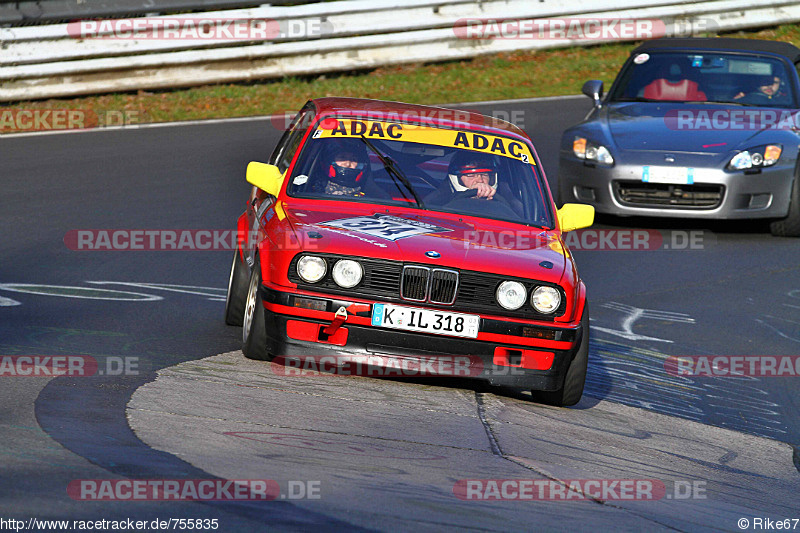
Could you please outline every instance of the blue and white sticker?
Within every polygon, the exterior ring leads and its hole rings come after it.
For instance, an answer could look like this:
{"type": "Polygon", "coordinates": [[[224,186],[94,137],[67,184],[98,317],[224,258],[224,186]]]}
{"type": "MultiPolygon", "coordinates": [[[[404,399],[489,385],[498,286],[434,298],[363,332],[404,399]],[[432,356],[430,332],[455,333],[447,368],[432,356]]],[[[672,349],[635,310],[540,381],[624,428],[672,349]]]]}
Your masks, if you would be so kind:
{"type": "Polygon", "coordinates": [[[374,326],[380,326],[382,323],[382,319],[384,308],[384,304],[377,303],[373,305],[373,310],[371,320],[371,324],[374,326]]]}
{"type": "Polygon", "coordinates": [[[378,238],[391,241],[424,234],[449,232],[453,230],[416,220],[387,215],[376,214],[375,216],[360,216],[323,222],[323,225],[362,233],[378,238]]]}

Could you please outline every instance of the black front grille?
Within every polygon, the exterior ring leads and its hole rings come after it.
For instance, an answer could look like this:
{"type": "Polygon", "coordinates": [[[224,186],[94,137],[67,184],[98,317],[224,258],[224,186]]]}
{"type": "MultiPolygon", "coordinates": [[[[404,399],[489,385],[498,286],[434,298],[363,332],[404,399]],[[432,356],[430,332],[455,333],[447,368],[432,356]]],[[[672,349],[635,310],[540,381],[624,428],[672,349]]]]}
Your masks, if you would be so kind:
{"type": "Polygon", "coordinates": [[[559,285],[531,280],[510,278],[500,275],[475,272],[462,272],[460,273],[459,286],[456,303],[459,309],[468,312],[489,312],[493,314],[548,320],[552,320],[553,317],[563,315],[566,310],[566,296],[559,285]],[[527,303],[521,308],[515,311],[509,311],[500,306],[496,300],[495,293],[501,282],[510,279],[514,279],[522,283],[525,287],[529,296],[538,285],[546,285],[556,288],[561,294],[561,303],[558,309],[551,315],[542,315],[527,303]]]}
{"type": "Polygon", "coordinates": [[[458,272],[452,270],[434,269],[431,274],[430,302],[448,305],[453,303],[455,299],[458,282],[458,272]]]}
{"type": "Polygon", "coordinates": [[[416,301],[425,301],[427,297],[428,284],[430,269],[425,267],[407,266],[403,270],[403,275],[401,287],[401,297],[405,299],[416,301]]]}
{"type": "Polygon", "coordinates": [[[680,185],[662,184],[631,181],[614,181],[614,191],[619,201],[624,204],[637,207],[696,209],[713,209],[719,206],[722,201],[724,190],[723,185],[680,185]]]}
{"type": "Polygon", "coordinates": [[[399,286],[400,274],[399,268],[382,268],[371,264],[371,268],[365,269],[365,278],[363,285],[368,286],[376,291],[396,294],[399,286]]]}

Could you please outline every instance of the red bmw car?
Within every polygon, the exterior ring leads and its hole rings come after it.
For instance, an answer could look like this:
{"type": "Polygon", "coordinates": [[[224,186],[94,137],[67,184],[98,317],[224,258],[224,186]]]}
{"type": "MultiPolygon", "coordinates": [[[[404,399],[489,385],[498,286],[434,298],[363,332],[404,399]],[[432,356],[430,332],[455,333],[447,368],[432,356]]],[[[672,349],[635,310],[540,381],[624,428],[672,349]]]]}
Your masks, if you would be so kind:
{"type": "Polygon", "coordinates": [[[593,223],[593,207],[570,203],[556,211],[539,159],[529,138],[514,125],[478,114],[424,106],[346,98],[322,98],[309,101],[297,115],[266,163],[250,162],[246,180],[254,186],[246,210],[238,219],[239,247],[233,256],[226,303],[226,323],[243,326],[243,354],[250,359],[270,360],[276,356],[332,356],[344,361],[355,357],[384,356],[403,361],[461,361],[461,374],[495,384],[531,389],[537,400],[556,405],[575,405],[582,395],[588,363],[589,319],[586,290],[561,234],[593,223]]]}

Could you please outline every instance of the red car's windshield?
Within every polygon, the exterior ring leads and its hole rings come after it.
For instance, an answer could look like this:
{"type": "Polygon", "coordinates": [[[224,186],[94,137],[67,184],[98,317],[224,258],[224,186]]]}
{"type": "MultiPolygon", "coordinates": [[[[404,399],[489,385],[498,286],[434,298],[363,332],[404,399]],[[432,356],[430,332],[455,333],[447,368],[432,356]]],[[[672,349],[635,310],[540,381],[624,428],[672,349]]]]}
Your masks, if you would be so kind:
{"type": "Polygon", "coordinates": [[[476,216],[550,228],[554,227],[542,179],[528,146],[515,139],[470,132],[410,125],[375,122],[363,133],[349,121],[340,120],[339,124],[346,122],[345,135],[337,135],[332,127],[317,129],[310,135],[290,176],[287,191],[290,196],[397,205],[476,216]]]}

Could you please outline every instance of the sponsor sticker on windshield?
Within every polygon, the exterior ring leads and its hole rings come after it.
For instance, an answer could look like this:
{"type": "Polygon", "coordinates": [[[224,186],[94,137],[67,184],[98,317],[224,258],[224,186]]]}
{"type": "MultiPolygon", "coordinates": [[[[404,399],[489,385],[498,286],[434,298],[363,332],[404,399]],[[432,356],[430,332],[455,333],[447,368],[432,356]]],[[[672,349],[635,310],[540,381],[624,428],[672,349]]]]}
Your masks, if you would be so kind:
{"type": "Polygon", "coordinates": [[[511,138],[467,130],[461,130],[438,128],[406,123],[347,119],[324,119],[317,130],[313,134],[313,138],[360,137],[363,136],[370,139],[394,140],[456,148],[502,156],[518,160],[528,164],[535,164],[531,151],[525,143],[511,138]]]}
{"type": "Polygon", "coordinates": [[[393,241],[403,238],[425,234],[449,232],[453,230],[416,220],[402,218],[390,215],[382,215],[378,214],[374,216],[360,216],[323,222],[322,225],[359,232],[382,239],[393,241]]]}

